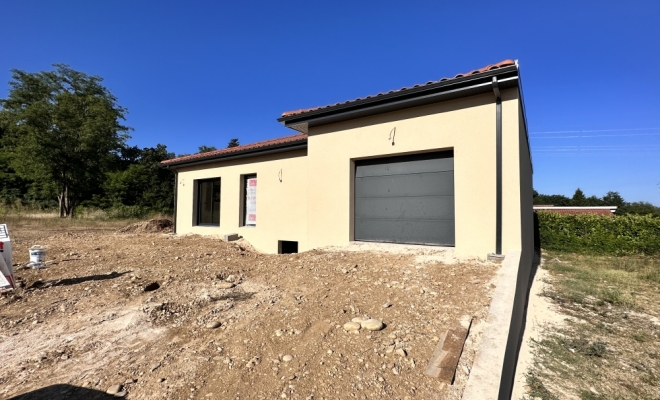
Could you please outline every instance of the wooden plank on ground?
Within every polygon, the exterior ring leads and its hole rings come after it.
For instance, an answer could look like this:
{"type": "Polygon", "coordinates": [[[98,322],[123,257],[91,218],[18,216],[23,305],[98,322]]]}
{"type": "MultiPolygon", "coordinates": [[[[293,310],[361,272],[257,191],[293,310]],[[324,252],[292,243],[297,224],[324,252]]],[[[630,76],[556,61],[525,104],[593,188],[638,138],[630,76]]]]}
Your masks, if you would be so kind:
{"type": "Polygon", "coordinates": [[[437,378],[443,382],[451,384],[455,375],[456,370],[472,320],[470,324],[466,327],[460,323],[444,332],[439,340],[425,372],[425,374],[431,377],[437,378]]]}

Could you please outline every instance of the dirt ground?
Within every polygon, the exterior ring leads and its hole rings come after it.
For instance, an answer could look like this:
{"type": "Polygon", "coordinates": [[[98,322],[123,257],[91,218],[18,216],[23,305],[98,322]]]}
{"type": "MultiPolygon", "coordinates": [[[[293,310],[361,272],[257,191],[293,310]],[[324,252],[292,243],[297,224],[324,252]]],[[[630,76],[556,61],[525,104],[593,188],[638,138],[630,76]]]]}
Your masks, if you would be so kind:
{"type": "Polygon", "coordinates": [[[9,227],[13,246],[16,277],[23,287],[0,298],[0,397],[9,398],[31,392],[18,398],[106,398],[105,391],[116,384],[128,399],[340,399],[363,398],[420,399],[460,399],[479,340],[479,328],[487,313],[496,266],[488,263],[441,263],[446,256],[431,248],[398,248],[394,251],[326,249],[288,255],[265,255],[252,250],[246,242],[224,242],[219,239],[158,233],[123,233],[107,228],[61,230],[27,225],[16,228],[9,227]],[[441,333],[465,318],[475,317],[453,385],[445,385],[423,374],[441,333]],[[385,327],[382,331],[347,333],[341,326],[353,318],[366,316],[383,320],[385,327]],[[36,244],[47,245],[49,266],[41,270],[27,269],[29,246],[36,244]],[[158,282],[158,289],[145,291],[151,282],[158,282]]]}

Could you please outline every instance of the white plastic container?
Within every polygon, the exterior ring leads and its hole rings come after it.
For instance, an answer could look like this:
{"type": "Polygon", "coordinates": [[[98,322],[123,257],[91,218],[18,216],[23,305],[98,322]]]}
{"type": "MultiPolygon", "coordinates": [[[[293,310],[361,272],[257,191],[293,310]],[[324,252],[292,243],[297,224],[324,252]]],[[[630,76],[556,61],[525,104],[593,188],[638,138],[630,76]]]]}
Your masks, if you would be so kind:
{"type": "Polygon", "coordinates": [[[46,255],[46,247],[39,245],[33,245],[29,250],[30,261],[28,265],[34,269],[43,268],[45,267],[46,255]]]}

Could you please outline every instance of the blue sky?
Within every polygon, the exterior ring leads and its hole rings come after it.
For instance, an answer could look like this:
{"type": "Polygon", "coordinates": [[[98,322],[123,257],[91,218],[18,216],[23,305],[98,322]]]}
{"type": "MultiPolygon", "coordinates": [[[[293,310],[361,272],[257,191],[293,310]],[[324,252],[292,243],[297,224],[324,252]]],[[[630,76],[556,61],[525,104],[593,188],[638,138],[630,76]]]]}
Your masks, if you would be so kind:
{"type": "Polygon", "coordinates": [[[5,0],[0,3],[0,98],[6,95],[12,67],[33,72],[51,69],[52,63],[66,63],[77,70],[103,77],[105,84],[129,110],[128,125],[134,128],[130,144],[146,147],[164,143],[175,153],[192,153],[202,144],[224,147],[230,138],[238,137],[242,144],[295,133],[275,122],[280,112],[332,103],[453,75],[509,58],[520,61],[534,164],[534,186],[540,193],[572,195],[578,186],[588,195],[601,196],[610,190],[619,191],[627,201],[648,201],[660,206],[660,33],[660,1],[445,2],[386,1],[278,2],[156,1],[55,1],[5,0]]]}

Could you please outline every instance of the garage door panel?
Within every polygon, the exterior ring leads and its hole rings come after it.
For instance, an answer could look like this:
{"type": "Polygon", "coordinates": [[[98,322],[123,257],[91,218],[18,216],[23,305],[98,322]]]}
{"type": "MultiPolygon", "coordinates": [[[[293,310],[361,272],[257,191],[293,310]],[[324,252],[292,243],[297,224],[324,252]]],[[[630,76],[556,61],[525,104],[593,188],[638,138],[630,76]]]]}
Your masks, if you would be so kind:
{"type": "Polygon", "coordinates": [[[389,162],[381,162],[382,159],[362,161],[359,169],[356,174],[356,177],[378,176],[432,172],[454,171],[454,161],[452,157],[417,160],[407,157],[404,161],[395,161],[396,158],[389,162]]]}
{"type": "Polygon", "coordinates": [[[425,196],[423,197],[398,197],[376,198],[362,198],[356,199],[355,206],[355,214],[356,218],[403,219],[411,218],[416,219],[454,219],[454,196],[425,196]]]}
{"type": "Polygon", "coordinates": [[[356,178],[355,193],[356,198],[367,197],[388,197],[411,196],[432,196],[453,195],[454,191],[454,182],[453,171],[448,171],[444,172],[435,172],[412,174],[406,174],[387,176],[356,178]]]}
{"type": "Polygon", "coordinates": [[[454,233],[454,220],[403,220],[381,219],[356,219],[355,230],[355,240],[401,243],[446,245],[453,246],[455,242],[454,233]]]}
{"type": "Polygon", "coordinates": [[[354,240],[405,243],[448,245],[455,245],[455,229],[453,151],[440,152],[357,161],[355,174],[354,223],[354,240]]]}

